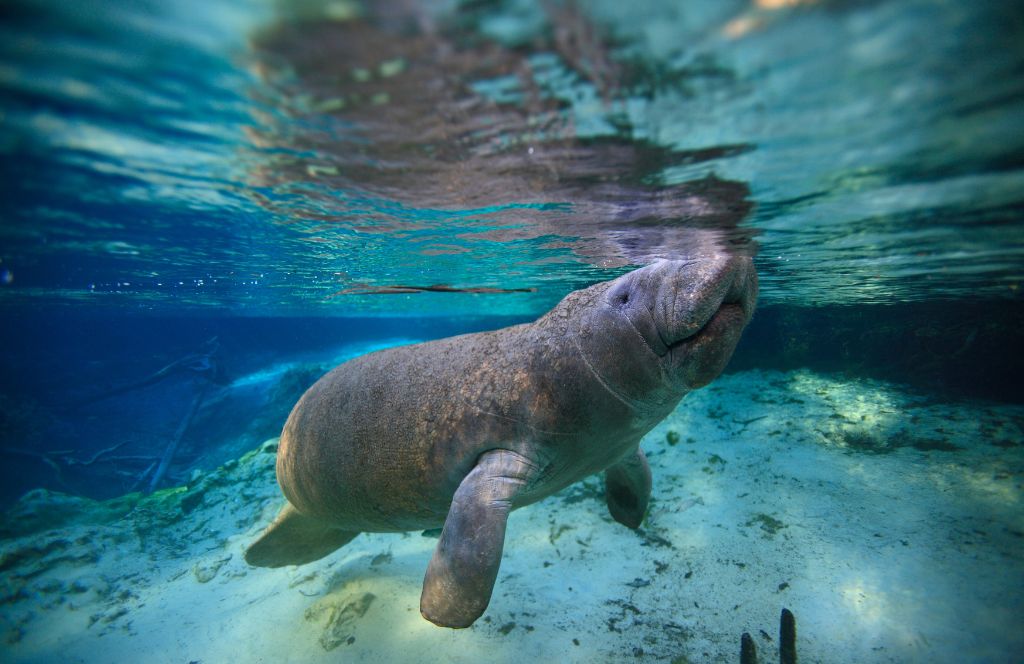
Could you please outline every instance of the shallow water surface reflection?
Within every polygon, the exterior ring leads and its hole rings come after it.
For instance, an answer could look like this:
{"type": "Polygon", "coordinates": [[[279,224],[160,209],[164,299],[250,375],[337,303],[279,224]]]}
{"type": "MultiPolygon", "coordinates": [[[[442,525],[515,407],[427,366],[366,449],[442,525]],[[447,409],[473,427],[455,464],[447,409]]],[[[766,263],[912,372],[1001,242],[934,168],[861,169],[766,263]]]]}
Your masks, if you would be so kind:
{"type": "Polygon", "coordinates": [[[1023,239],[1019,231],[1022,183],[1021,18],[1014,2],[839,2],[591,3],[458,3],[458,8],[408,2],[282,4],[276,8],[247,0],[219,0],[201,11],[92,2],[89,11],[49,11],[45,2],[26,1],[8,6],[0,89],[6,105],[0,136],[7,199],[0,297],[9,302],[81,302],[305,313],[452,311],[538,315],[568,291],[657,258],[728,250],[758,255],[765,304],[884,303],[952,297],[1019,298],[1023,239]]]}

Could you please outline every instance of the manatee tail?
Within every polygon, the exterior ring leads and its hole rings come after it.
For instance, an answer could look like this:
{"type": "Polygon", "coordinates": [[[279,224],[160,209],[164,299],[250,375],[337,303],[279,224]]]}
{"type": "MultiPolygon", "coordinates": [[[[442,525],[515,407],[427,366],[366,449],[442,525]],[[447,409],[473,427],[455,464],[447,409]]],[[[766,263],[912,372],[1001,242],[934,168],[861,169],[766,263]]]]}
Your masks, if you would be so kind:
{"type": "Polygon", "coordinates": [[[245,559],[248,564],[259,567],[277,567],[306,564],[322,558],[351,541],[360,533],[336,529],[322,521],[300,514],[292,505],[287,504],[268,528],[245,552],[245,559]]]}

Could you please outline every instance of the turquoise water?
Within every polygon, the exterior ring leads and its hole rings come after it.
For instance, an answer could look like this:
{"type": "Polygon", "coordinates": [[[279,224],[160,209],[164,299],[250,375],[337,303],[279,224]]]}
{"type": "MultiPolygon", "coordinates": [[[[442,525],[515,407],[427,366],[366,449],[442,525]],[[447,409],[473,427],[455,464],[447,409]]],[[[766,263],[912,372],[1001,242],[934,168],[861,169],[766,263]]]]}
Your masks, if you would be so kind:
{"type": "Polygon", "coordinates": [[[781,608],[795,611],[802,662],[1011,662],[1021,649],[1024,513],[1024,355],[1019,352],[1024,315],[1024,15],[1018,2],[933,0],[530,1],[526,0],[156,0],[16,1],[0,5],[0,610],[0,634],[14,661],[571,661],[737,662],[741,633],[751,632],[763,661],[775,661],[781,608]],[[498,585],[488,611],[469,631],[439,630],[418,617],[419,587],[438,534],[364,534],[319,563],[271,570],[247,566],[243,553],[282,506],[272,464],[283,422],[301,394],[331,366],[383,348],[534,321],[570,293],[663,258],[697,261],[725,253],[752,257],[760,278],[759,308],[722,377],[688,397],[642,440],[655,476],[652,504],[636,532],[611,522],[600,478],[591,477],[512,515],[498,585]]]}
{"type": "Polygon", "coordinates": [[[161,312],[199,309],[251,315],[408,315],[420,312],[540,314],[570,289],[621,273],[623,267],[728,241],[758,255],[764,305],[890,303],[953,297],[1017,300],[1021,275],[1022,32],[1019,8],[1007,2],[654,3],[588,3],[585,11],[512,2],[473,3],[452,14],[455,3],[294,5],[286,12],[264,3],[219,0],[201,3],[13,3],[5,9],[0,93],[5,101],[0,132],[6,205],[3,227],[4,304],[141,308],[161,312]],[[365,293],[388,285],[534,290],[509,294],[365,293]]]}

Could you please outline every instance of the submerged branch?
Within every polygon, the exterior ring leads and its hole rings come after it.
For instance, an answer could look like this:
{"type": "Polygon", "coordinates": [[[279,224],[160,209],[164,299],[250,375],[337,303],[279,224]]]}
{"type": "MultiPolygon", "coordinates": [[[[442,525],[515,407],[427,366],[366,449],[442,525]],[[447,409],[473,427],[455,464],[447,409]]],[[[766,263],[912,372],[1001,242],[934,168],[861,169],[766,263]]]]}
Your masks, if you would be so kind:
{"type": "Polygon", "coordinates": [[[210,385],[209,381],[204,380],[200,389],[166,449],[156,469],[148,486],[146,493],[151,493],[155,490],[166,471],[186,431],[204,399],[210,385]]]}
{"type": "Polygon", "coordinates": [[[214,362],[213,355],[217,352],[219,345],[217,337],[213,337],[203,344],[204,350],[187,355],[169,364],[152,374],[144,378],[87,398],[72,405],[72,408],[78,408],[111,398],[129,392],[141,389],[157,383],[174,374],[187,371],[208,375],[214,368],[214,362]]]}

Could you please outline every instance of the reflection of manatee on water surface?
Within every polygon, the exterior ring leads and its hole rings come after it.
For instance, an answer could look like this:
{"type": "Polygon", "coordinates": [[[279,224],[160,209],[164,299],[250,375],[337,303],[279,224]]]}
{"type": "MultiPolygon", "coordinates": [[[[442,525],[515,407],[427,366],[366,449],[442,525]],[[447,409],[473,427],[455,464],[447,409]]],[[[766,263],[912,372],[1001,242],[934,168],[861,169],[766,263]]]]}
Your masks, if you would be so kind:
{"type": "Polygon", "coordinates": [[[569,248],[579,261],[607,268],[725,253],[753,255],[752,231],[736,227],[751,209],[746,184],[706,175],[684,182],[666,182],[667,171],[746,152],[750,145],[719,145],[681,152],[634,135],[624,101],[629,93],[637,98],[637,73],[610,58],[605,43],[580,12],[549,7],[550,38],[521,51],[467,30],[464,19],[453,17],[446,23],[416,13],[404,2],[369,3],[368,14],[331,21],[296,18],[281,21],[254,39],[262,78],[290,102],[290,112],[304,121],[266,122],[250,136],[263,153],[252,174],[256,185],[290,193],[289,186],[314,180],[320,186],[302,189],[301,196],[314,204],[290,207],[290,196],[260,198],[260,204],[281,213],[282,224],[304,218],[321,228],[402,237],[443,222],[447,242],[458,242],[460,249],[541,238],[547,248],[569,248]],[[571,104],[563,97],[574,88],[591,86],[602,101],[604,129],[580,128],[571,104]],[[542,62],[527,55],[548,50],[571,82],[552,82],[542,62]],[[455,211],[441,222],[387,211],[388,206],[402,210],[455,211]]]}
{"type": "Polygon", "coordinates": [[[288,502],[273,524],[245,553],[249,564],[272,567],[307,563],[328,555],[362,532],[396,532],[444,527],[425,577],[420,608],[425,618],[444,627],[467,627],[486,610],[498,571],[509,511],[537,501],[589,475],[605,470],[606,497],[611,516],[631,529],[641,525],[651,490],[650,471],[638,441],[669,414],[686,393],[713,380],[725,367],[756,304],[757,278],[750,258],[720,256],[688,261],[662,261],[567,295],[555,308],[533,323],[379,351],[346,362],[317,381],[296,404],[283,429],[277,456],[277,478],[288,502]]]}

